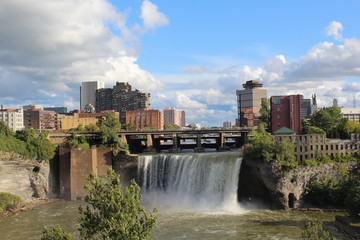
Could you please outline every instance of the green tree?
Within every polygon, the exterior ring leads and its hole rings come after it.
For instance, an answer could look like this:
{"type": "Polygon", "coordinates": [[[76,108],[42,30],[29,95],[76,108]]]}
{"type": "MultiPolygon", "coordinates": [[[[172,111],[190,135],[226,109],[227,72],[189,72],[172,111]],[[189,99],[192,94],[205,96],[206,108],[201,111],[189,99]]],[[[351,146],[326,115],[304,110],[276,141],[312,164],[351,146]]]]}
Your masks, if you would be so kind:
{"type": "Polygon", "coordinates": [[[121,124],[118,118],[116,118],[115,114],[110,112],[105,112],[105,114],[101,116],[97,117],[98,118],[97,125],[101,131],[106,128],[114,129],[112,130],[116,131],[120,131],[121,129],[121,124]]]}
{"type": "Polygon", "coordinates": [[[72,235],[66,232],[59,226],[55,226],[55,227],[48,228],[44,228],[43,230],[43,234],[41,238],[41,240],[73,240],[73,239],[72,235]]]}
{"type": "Polygon", "coordinates": [[[70,131],[70,136],[66,138],[68,139],[66,141],[63,145],[65,146],[63,147],[72,148],[89,149],[90,149],[90,145],[87,140],[85,136],[81,135],[82,136],[77,136],[76,132],[72,131],[70,131]]]}
{"type": "Polygon", "coordinates": [[[348,194],[345,200],[345,205],[350,215],[355,216],[359,216],[360,212],[360,175],[358,172],[355,177],[352,180],[350,184],[350,188],[348,190],[348,194]]]}
{"type": "Polygon", "coordinates": [[[254,160],[265,160],[263,161],[269,162],[274,160],[275,152],[275,143],[271,135],[271,134],[266,131],[266,125],[264,124],[260,124],[257,129],[252,131],[249,138],[249,144],[245,145],[243,154],[245,158],[251,159],[254,160]]]}
{"type": "Polygon", "coordinates": [[[84,127],[84,130],[87,132],[97,132],[99,131],[99,127],[95,124],[93,123],[91,123],[87,125],[84,127]]]}
{"type": "Polygon", "coordinates": [[[305,229],[303,232],[302,236],[304,239],[317,240],[336,240],[336,238],[332,237],[329,232],[323,229],[323,223],[318,220],[314,220],[307,223],[306,224],[305,229]]]}
{"type": "Polygon", "coordinates": [[[261,99],[261,107],[259,111],[261,116],[260,115],[260,120],[268,126],[269,126],[270,122],[270,116],[271,112],[270,107],[270,100],[266,98],[262,98],[264,99],[261,99]]]}
{"type": "Polygon", "coordinates": [[[349,120],[349,121],[346,122],[344,126],[344,132],[348,138],[350,137],[351,133],[360,133],[360,123],[358,122],[349,120]]]}
{"type": "Polygon", "coordinates": [[[136,125],[133,123],[128,123],[130,124],[125,124],[124,129],[128,131],[135,131],[136,129],[136,125]]]}
{"type": "Polygon", "coordinates": [[[276,145],[275,151],[276,155],[276,160],[280,162],[280,164],[284,170],[288,170],[297,166],[298,166],[298,163],[294,154],[295,144],[293,143],[288,139],[285,139],[280,142],[280,143],[276,145]]]}
{"type": "Polygon", "coordinates": [[[311,125],[319,128],[324,130],[326,132],[327,136],[331,138],[340,137],[341,132],[343,127],[344,124],[345,126],[346,118],[344,121],[341,113],[341,109],[338,107],[332,106],[334,107],[326,107],[321,109],[314,113],[310,119],[310,121],[311,125]]]}
{"type": "Polygon", "coordinates": [[[4,121],[0,121],[0,134],[7,136],[13,136],[14,134],[14,133],[4,121]]]}
{"type": "Polygon", "coordinates": [[[152,213],[147,213],[145,209],[141,204],[140,188],[133,180],[131,185],[125,188],[123,193],[119,176],[113,170],[109,170],[107,176],[103,178],[90,175],[85,185],[85,189],[89,191],[89,195],[85,198],[85,202],[91,205],[85,208],[81,207],[79,211],[82,216],[79,229],[81,238],[86,240],[99,239],[109,240],[114,239],[149,239],[151,231],[156,227],[157,218],[154,214],[155,208],[152,213]]]}
{"type": "Polygon", "coordinates": [[[155,130],[157,129],[153,126],[151,125],[147,125],[141,130],[146,130],[144,131],[149,130],[155,130]]]}
{"type": "Polygon", "coordinates": [[[180,126],[179,126],[175,124],[165,124],[164,127],[165,130],[176,130],[180,129],[180,126]]]}

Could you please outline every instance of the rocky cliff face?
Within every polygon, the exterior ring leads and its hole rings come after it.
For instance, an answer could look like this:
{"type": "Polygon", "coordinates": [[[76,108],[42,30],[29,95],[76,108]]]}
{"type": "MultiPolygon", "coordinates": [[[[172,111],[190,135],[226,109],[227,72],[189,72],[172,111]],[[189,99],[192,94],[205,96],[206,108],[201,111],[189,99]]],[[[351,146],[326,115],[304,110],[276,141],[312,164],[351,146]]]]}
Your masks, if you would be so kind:
{"type": "Polygon", "coordinates": [[[4,152],[0,152],[0,192],[7,192],[18,195],[24,200],[29,200],[33,198],[44,198],[49,197],[49,182],[50,168],[48,163],[40,163],[35,160],[23,159],[18,154],[4,152]]]}
{"type": "Polygon", "coordinates": [[[119,174],[122,182],[124,186],[130,185],[132,179],[138,180],[137,179],[137,175],[138,157],[137,155],[129,154],[131,155],[124,154],[120,154],[118,155],[113,157],[113,168],[115,172],[119,174]]]}
{"type": "MultiPolygon", "coordinates": [[[[267,163],[249,160],[244,160],[242,166],[239,181],[239,188],[238,192],[239,200],[245,202],[250,201],[266,205],[268,207],[284,209],[302,207],[307,207],[306,203],[304,200],[306,189],[310,181],[313,180],[318,179],[325,175],[336,178],[342,177],[339,171],[339,163],[328,163],[317,166],[305,167],[307,166],[299,166],[286,173],[282,172],[279,164],[275,162],[273,163],[267,163]]],[[[355,162],[348,162],[350,163],[345,163],[350,170],[355,168],[357,163],[355,162]]]]}

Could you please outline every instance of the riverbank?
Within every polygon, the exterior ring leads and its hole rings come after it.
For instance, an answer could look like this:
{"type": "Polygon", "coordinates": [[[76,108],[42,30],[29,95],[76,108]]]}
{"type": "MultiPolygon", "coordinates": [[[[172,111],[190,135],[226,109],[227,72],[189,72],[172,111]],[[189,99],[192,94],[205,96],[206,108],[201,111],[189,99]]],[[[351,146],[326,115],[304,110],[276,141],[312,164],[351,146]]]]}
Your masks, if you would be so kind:
{"type": "Polygon", "coordinates": [[[0,213],[0,219],[10,217],[16,214],[16,213],[28,210],[44,205],[51,203],[63,201],[64,200],[58,199],[33,199],[31,200],[25,201],[21,203],[20,207],[12,209],[8,211],[3,211],[5,212],[0,213]]]}

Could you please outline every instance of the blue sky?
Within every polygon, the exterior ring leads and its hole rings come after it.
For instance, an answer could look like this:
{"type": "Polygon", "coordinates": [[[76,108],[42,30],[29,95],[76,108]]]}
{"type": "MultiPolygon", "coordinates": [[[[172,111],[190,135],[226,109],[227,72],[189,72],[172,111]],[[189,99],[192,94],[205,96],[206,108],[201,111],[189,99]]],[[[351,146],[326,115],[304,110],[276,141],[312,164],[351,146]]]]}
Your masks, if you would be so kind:
{"type": "Polygon", "coordinates": [[[240,1],[233,0],[221,1],[136,0],[42,1],[33,0],[22,1],[2,0],[0,4],[2,11],[0,15],[0,80],[3,86],[0,90],[0,102],[8,107],[15,107],[31,103],[47,106],[66,106],[70,109],[77,109],[79,105],[79,86],[82,81],[104,80],[107,87],[112,87],[116,81],[126,81],[142,91],[151,93],[151,107],[160,110],[167,106],[186,110],[187,122],[197,122],[205,126],[221,126],[224,121],[236,121],[236,89],[241,89],[244,82],[251,79],[260,80],[268,90],[268,96],[287,94],[303,94],[306,99],[316,92],[320,107],[332,105],[332,98],[337,98],[340,106],[352,107],[354,96],[360,108],[360,29],[357,25],[360,21],[360,2],[347,0],[337,1],[240,1]]]}

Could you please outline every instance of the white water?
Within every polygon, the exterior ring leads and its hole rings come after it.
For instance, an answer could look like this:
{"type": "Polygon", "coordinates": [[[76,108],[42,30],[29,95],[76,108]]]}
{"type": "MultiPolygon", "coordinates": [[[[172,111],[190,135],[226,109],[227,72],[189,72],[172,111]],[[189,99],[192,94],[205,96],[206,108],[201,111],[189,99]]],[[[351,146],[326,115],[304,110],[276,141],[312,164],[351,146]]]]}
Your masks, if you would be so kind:
{"type": "Polygon", "coordinates": [[[172,210],[180,210],[203,211],[217,213],[223,212],[236,213],[244,212],[237,200],[237,191],[240,168],[242,160],[237,153],[220,154],[216,153],[188,154],[169,154],[147,155],[139,156],[138,173],[145,201],[159,208],[166,208],[172,210]]]}

